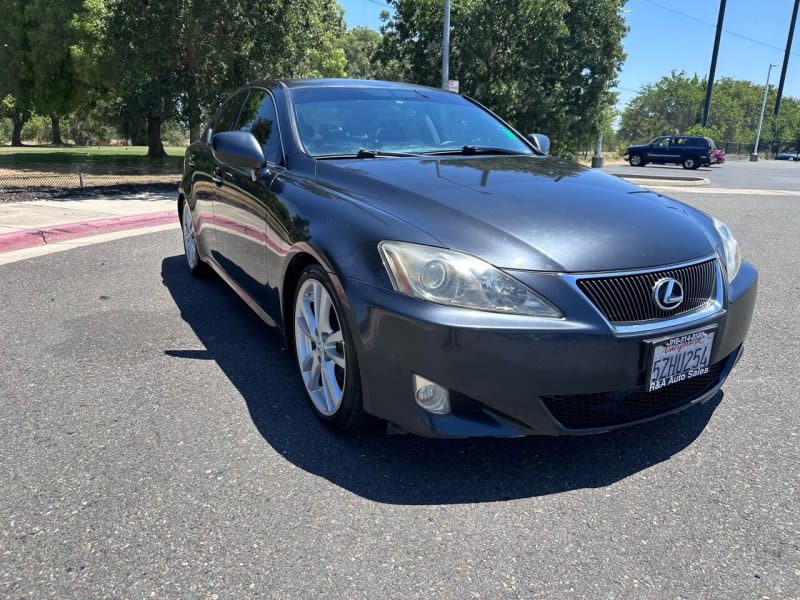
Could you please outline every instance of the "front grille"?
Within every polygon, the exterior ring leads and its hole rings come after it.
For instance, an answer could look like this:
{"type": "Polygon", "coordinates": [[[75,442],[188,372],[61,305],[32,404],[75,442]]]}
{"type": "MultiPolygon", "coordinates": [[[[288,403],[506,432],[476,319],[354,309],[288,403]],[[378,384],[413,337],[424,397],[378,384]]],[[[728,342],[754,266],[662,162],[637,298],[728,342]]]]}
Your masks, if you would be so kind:
{"type": "Polygon", "coordinates": [[[585,429],[620,425],[655,416],[687,404],[716,385],[725,360],[715,365],[711,366],[708,373],[650,392],[647,386],[643,386],[624,391],[566,396],[548,396],[542,397],[543,402],[554,418],[567,428],[574,429],[585,429]]]}
{"type": "Polygon", "coordinates": [[[577,283],[582,292],[588,297],[611,323],[633,323],[672,318],[701,309],[710,302],[715,292],[716,269],[714,260],[709,260],[698,264],[672,269],[614,276],[578,279],[577,283]],[[657,281],[667,277],[674,278],[683,285],[684,301],[677,309],[668,311],[660,308],[653,299],[653,288],[657,281]]]}

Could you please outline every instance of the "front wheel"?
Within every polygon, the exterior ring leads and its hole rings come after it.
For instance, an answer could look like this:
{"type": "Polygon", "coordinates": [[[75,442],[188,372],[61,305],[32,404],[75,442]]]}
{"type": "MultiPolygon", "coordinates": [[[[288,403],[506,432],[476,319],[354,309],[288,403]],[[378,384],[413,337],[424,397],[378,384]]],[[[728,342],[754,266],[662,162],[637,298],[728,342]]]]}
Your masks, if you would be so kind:
{"type": "Polygon", "coordinates": [[[293,309],[294,321],[294,341],[299,370],[312,408],[317,416],[331,429],[349,432],[362,430],[370,421],[363,409],[357,359],[353,343],[344,319],[344,314],[327,273],[319,265],[311,265],[304,270],[300,278],[295,292],[293,309]]]}
{"type": "Polygon", "coordinates": [[[629,162],[631,166],[644,166],[643,155],[636,153],[630,155],[629,162]]]}
{"type": "Polygon", "coordinates": [[[206,269],[206,265],[200,258],[196,236],[196,232],[194,227],[191,210],[188,203],[184,201],[182,211],[181,225],[184,249],[188,268],[191,274],[198,276],[204,274],[206,269]]]}

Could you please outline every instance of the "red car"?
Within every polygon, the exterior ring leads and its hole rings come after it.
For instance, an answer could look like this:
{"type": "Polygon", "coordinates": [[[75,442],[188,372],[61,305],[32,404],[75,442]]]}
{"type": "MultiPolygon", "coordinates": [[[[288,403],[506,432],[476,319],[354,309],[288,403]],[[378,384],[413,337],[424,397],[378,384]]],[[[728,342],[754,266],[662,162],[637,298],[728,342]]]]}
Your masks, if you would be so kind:
{"type": "Polygon", "coordinates": [[[713,151],[711,164],[721,164],[725,162],[726,156],[725,151],[718,148],[715,148],[713,151]]]}

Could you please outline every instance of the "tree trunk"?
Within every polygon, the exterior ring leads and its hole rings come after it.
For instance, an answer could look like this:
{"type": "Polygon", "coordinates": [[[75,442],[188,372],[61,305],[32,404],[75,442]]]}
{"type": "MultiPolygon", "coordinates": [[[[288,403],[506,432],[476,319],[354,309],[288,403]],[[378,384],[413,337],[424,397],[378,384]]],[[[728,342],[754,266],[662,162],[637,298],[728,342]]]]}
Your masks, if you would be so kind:
{"type": "Polygon", "coordinates": [[[51,114],[52,134],[52,141],[53,145],[59,146],[63,144],[63,141],[61,136],[60,121],[59,116],[55,114],[51,114]]]}
{"type": "Polygon", "coordinates": [[[197,99],[197,94],[191,89],[187,94],[187,100],[186,113],[188,120],[190,139],[190,143],[194,143],[200,139],[201,131],[201,111],[197,99]]]}
{"type": "Polygon", "coordinates": [[[199,124],[191,127],[189,131],[190,133],[190,143],[193,143],[199,140],[201,135],[201,127],[199,124]]]}
{"type": "Polygon", "coordinates": [[[13,117],[12,120],[13,125],[12,136],[12,141],[11,145],[17,147],[22,146],[21,133],[22,129],[24,125],[24,121],[18,117],[13,117]]]}
{"type": "Polygon", "coordinates": [[[161,141],[161,128],[162,120],[160,116],[148,115],[147,119],[148,133],[148,148],[147,157],[152,158],[162,158],[166,156],[163,145],[161,141]]]}

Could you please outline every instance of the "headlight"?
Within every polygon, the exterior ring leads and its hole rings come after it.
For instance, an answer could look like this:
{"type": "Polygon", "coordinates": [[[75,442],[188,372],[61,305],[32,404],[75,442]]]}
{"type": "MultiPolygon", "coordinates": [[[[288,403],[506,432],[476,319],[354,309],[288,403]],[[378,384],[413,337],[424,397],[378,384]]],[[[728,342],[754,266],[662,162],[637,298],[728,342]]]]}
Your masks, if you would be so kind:
{"type": "Polygon", "coordinates": [[[720,237],[722,254],[721,257],[726,266],[727,278],[729,282],[733,280],[738,272],[741,262],[741,256],[738,244],[732,233],[726,224],[715,218],[713,218],[714,225],[720,237]]]}
{"type": "Polygon", "coordinates": [[[465,254],[444,249],[402,242],[385,241],[379,244],[379,249],[395,290],[407,295],[437,303],[494,312],[557,318],[562,317],[562,312],[527,287],[486,262],[465,254]]]}

